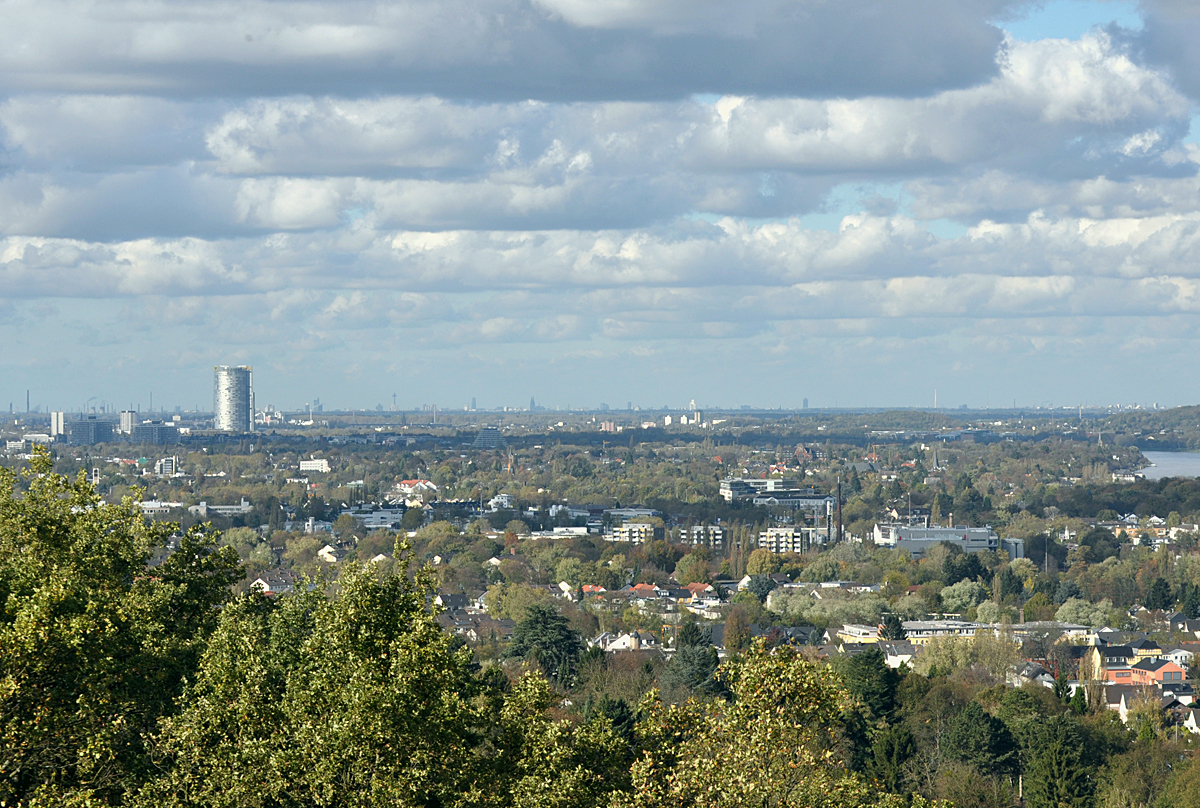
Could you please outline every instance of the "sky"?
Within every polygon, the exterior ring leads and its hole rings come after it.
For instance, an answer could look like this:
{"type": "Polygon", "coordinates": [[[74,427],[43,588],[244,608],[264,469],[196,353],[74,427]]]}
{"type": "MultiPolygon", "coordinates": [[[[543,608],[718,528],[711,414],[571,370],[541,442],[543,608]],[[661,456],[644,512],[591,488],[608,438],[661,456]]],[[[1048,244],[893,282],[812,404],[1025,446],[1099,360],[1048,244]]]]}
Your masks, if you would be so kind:
{"type": "Polygon", "coordinates": [[[74,410],[92,404],[211,408],[213,364],[252,364],[258,404],[292,409],[319,397],[326,408],[464,406],[626,407],[800,407],[933,406],[954,407],[1199,403],[1195,370],[1200,334],[1200,5],[1190,0],[741,0],[7,0],[0,12],[0,162],[0,404],[74,410]]]}

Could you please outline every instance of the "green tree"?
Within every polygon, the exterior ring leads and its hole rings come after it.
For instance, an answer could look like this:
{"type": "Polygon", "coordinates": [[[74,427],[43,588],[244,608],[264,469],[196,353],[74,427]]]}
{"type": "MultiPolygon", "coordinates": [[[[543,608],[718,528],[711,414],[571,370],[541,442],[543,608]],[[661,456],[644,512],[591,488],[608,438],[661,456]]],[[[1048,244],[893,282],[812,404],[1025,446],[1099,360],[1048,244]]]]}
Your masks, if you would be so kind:
{"type": "Polygon", "coordinates": [[[708,582],[710,578],[709,565],[707,554],[693,552],[682,558],[676,565],[674,576],[679,584],[685,586],[690,583],[697,582],[708,582]]]}
{"type": "MultiPolygon", "coordinates": [[[[615,801],[614,807],[662,808],[684,805],[704,805],[713,808],[742,808],[746,806],[819,806],[823,808],[853,808],[870,805],[891,807],[904,802],[878,793],[862,778],[848,770],[841,750],[841,729],[851,702],[831,669],[808,661],[790,649],[780,648],[768,653],[760,643],[752,652],[724,665],[719,674],[732,690],[731,699],[666,706],[653,693],[641,706],[646,718],[637,725],[642,756],[633,764],[631,792],[615,801]]],[[[922,808],[928,804],[916,797],[913,804],[922,808]]]]}
{"type": "Polygon", "coordinates": [[[752,575],[747,587],[747,591],[751,593],[758,599],[760,603],[764,603],[767,597],[778,585],[776,581],[767,575],[752,575]]]}
{"type": "Polygon", "coordinates": [[[833,664],[849,692],[867,709],[869,720],[887,719],[893,714],[896,704],[896,693],[899,682],[899,675],[886,665],[886,660],[881,650],[873,647],[859,654],[835,657],[833,664]]]}
{"type": "Polygon", "coordinates": [[[779,557],[765,548],[757,548],[751,552],[746,565],[746,573],[752,576],[761,575],[769,575],[779,571],[779,557]]]}
{"type": "Polygon", "coordinates": [[[986,599],[987,593],[983,585],[973,580],[964,579],[957,583],[943,588],[940,593],[943,605],[946,610],[953,613],[962,613],[986,599]]]}
{"type": "Polygon", "coordinates": [[[866,773],[884,789],[893,794],[904,795],[910,793],[914,780],[910,764],[918,750],[916,740],[907,726],[902,723],[887,728],[877,734],[872,745],[872,754],[866,773]]]}
{"type": "Polygon", "coordinates": [[[675,653],[659,674],[659,686],[676,701],[693,694],[715,694],[723,691],[723,684],[714,677],[719,661],[716,649],[712,647],[706,632],[702,630],[693,622],[687,622],[680,628],[675,653]]]}
{"type": "Polygon", "coordinates": [[[1003,722],[991,716],[976,702],[970,702],[950,724],[942,741],[942,748],[947,758],[970,764],[979,771],[988,774],[1014,774],[1018,767],[1018,754],[1017,745],[1003,722]]]}
{"type": "Polygon", "coordinates": [[[568,620],[550,604],[536,604],[529,607],[525,617],[516,625],[506,656],[517,657],[538,663],[550,677],[561,685],[569,684],[574,675],[579,656],[583,647],[578,633],[571,629],[568,620]]]}
{"type": "Polygon", "coordinates": [[[884,615],[881,625],[880,634],[882,639],[890,641],[902,641],[907,639],[907,633],[903,627],[903,623],[899,615],[892,613],[888,613],[884,615]]]}
{"type": "Polygon", "coordinates": [[[471,674],[471,651],[465,647],[454,648],[425,605],[433,589],[424,576],[411,581],[402,563],[397,574],[377,575],[372,569],[346,565],[333,597],[311,587],[274,600],[250,594],[225,607],[180,714],[165,720],[155,748],[166,774],[149,785],[138,800],[144,806],[233,806],[296,805],[329,806],[450,804],[481,788],[487,768],[477,754],[479,724],[495,715],[496,703],[474,698],[489,693],[471,674]]]}
{"type": "Polygon", "coordinates": [[[1056,716],[1047,720],[1039,750],[1033,759],[1025,780],[1027,804],[1031,808],[1087,808],[1091,801],[1092,785],[1089,771],[1082,762],[1081,739],[1073,719],[1063,716],[1056,716]]]}
{"type": "Polygon", "coordinates": [[[144,741],[161,717],[174,712],[186,678],[192,674],[232,582],[241,578],[236,552],[227,546],[218,550],[198,528],[185,533],[174,553],[152,571],[147,565],[154,553],[161,552],[175,525],[148,522],[132,499],[115,505],[102,503],[81,475],[75,483],[53,472],[49,455],[39,450],[21,476],[0,468],[0,640],[0,804],[118,803],[154,771],[144,741]]]}
{"type": "Polygon", "coordinates": [[[1163,577],[1156,577],[1152,582],[1146,595],[1144,604],[1147,609],[1154,610],[1163,610],[1167,609],[1173,605],[1174,600],[1169,583],[1163,577]]]}

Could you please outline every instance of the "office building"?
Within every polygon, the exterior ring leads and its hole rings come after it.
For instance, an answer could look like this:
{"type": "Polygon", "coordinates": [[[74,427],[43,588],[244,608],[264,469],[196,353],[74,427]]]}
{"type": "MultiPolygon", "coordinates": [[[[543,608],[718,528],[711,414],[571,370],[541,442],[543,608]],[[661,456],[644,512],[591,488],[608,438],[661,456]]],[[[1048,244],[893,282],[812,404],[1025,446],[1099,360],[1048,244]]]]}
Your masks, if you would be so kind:
{"type": "Polygon", "coordinates": [[[965,553],[1003,550],[1009,554],[1010,559],[1024,558],[1024,540],[1012,538],[1001,538],[989,527],[974,528],[961,526],[949,527],[931,526],[927,527],[893,524],[875,524],[873,538],[876,546],[893,547],[907,551],[913,559],[922,558],[931,547],[941,543],[947,543],[958,547],[965,553]]]}
{"type": "Polygon", "coordinates": [[[138,422],[137,413],[133,411],[128,410],[120,412],[120,422],[119,431],[123,434],[128,435],[132,433],[134,428],[138,422]]]}
{"type": "Polygon", "coordinates": [[[130,431],[130,442],[137,444],[150,444],[154,445],[175,444],[180,443],[180,431],[173,423],[169,424],[157,420],[151,422],[135,424],[130,431]]]}
{"type": "Polygon", "coordinates": [[[254,412],[254,397],[252,381],[252,366],[215,366],[214,371],[214,429],[229,432],[249,432],[253,430],[254,412]]]}
{"type": "Polygon", "coordinates": [[[59,411],[50,412],[50,436],[56,439],[60,436],[66,437],[65,418],[65,412],[59,411]]]}
{"type": "Polygon", "coordinates": [[[84,419],[65,423],[68,444],[75,446],[94,445],[100,443],[111,442],[113,435],[113,422],[99,419],[95,416],[89,416],[84,419]]]}

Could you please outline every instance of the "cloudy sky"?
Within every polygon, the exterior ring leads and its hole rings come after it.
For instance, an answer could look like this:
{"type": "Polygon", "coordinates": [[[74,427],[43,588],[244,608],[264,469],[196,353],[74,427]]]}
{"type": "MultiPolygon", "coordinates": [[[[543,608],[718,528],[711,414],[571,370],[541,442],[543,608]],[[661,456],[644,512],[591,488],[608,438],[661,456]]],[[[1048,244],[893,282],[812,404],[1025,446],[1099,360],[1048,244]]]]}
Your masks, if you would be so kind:
{"type": "Polygon", "coordinates": [[[72,409],[101,402],[211,407],[212,364],[254,364],[259,403],[291,408],[317,397],[332,408],[435,404],[586,406],[740,406],[932,406],[1012,406],[1200,402],[1195,370],[1200,344],[1200,5],[1191,0],[1009,2],[1005,0],[9,0],[0,6],[0,164],[0,403],[72,409]]]}

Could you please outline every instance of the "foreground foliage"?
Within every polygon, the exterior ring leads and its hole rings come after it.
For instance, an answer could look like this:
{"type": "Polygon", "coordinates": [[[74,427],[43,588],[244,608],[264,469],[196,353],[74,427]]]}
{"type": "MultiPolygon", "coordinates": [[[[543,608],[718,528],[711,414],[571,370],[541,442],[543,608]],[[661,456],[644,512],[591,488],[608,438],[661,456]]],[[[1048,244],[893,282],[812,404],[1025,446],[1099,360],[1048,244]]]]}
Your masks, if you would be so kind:
{"type": "Polygon", "coordinates": [[[161,717],[173,712],[186,677],[190,676],[217,621],[216,607],[226,599],[230,584],[241,576],[233,550],[215,550],[197,530],[184,535],[176,552],[156,568],[147,567],[156,549],[163,547],[171,531],[160,525],[148,525],[134,502],[102,505],[88,484],[52,474],[48,457],[40,453],[21,477],[0,469],[0,706],[0,804],[114,803],[150,775],[145,739],[161,717]]]}

